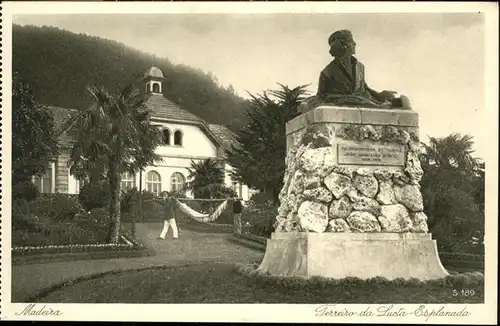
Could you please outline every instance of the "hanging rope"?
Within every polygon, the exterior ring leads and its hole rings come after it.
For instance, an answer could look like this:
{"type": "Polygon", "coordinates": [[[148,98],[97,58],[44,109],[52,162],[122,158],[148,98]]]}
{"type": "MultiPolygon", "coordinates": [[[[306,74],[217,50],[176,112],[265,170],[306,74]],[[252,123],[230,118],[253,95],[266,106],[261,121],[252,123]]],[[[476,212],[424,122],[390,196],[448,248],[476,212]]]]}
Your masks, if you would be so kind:
{"type": "MultiPolygon", "coordinates": [[[[203,223],[207,223],[215,221],[219,218],[228,207],[229,203],[235,198],[217,199],[190,199],[184,198],[180,199],[174,198],[175,205],[175,209],[192,219],[198,222],[203,223]],[[209,202],[214,202],[222,200],[224,201],[210,214],[204,213],[199,212],[188,205],[182,201],[209,202]]],[[[150,203],[156,203],[165,206],[165,199],[157,197],[144,200],[143,204],[150,203]]]]}
{"type": "Polygon", "coordinates": [[[175,199],[178,208],[185,214],[198,222],[205,223],[212,222],[218,219],[228,206],[229,200],[227,199],[217,207],[217,209],[211,214],[206,214],[198,212],[190,207],[186,204],[181,202],[177,199],[175,199]]]}

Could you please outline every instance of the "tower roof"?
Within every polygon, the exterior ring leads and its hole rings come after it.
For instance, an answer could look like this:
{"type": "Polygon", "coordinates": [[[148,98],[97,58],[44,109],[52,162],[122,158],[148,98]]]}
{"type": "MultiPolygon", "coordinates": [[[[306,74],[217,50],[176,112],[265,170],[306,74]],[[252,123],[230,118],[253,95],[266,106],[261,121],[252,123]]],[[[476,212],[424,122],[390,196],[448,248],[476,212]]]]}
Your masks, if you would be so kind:
{"type": "Polygon", "coordinates": [[[159,78],[164,78],[164,76],[162,72],[159,68],[152,66],[144,73],[144,78],[152,77],[159,78]]]}

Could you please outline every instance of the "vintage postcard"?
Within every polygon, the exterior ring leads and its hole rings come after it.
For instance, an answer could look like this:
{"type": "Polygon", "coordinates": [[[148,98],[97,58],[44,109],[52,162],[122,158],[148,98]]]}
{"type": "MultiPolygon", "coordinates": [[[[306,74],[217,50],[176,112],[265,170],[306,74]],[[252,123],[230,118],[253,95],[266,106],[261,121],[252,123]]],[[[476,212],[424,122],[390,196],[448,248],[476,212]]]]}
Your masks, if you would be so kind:
{"type": "Polygon", "coordinates": [[[238,2],[4,2],[1,6],[1,287],[0,316],[1,320],[218,322],[494,324],[497,320],[498,168],[498,7],[497,3],[333,2],[296,3],[238,2]]]}

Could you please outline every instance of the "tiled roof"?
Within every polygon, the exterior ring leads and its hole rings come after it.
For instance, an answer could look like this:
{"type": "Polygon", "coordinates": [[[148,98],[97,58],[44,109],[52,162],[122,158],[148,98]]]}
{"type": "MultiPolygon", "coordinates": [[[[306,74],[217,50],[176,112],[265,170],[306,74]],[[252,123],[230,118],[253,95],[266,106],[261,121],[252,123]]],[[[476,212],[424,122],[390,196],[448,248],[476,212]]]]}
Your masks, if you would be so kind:
{"type": "Polygon", "coordinates": [[[225,150],[230,150],[232,145],[238,146],[239,144],[236,134],[224,126],[215,124],[209,124],[208,126],[210,130],[220,141],[225,150]]]}
{"type": "Polygon", "coordinates": [[[153,118],[155,117],[159,118],[176,120],[180,120],[196,122],[202,122],[203,120],[190,112],[181,108],[160,94],[148,94],[145,104],[150,111],[153,118]]]}
{"type": "MultiPolygon", "coordinates": [[[[231,149],[231,145],[239,146],[237,139],[236,134],[223,125],[211,124],[205,123],[202,119],[187,111],[182,109],[177,105],[173,103],[161,95],[152,94],[147,97],[146,104],[151,111],[152,116],[167,119],[190,121],[199,123],[203,126],[207,126],[212,135],[217,139],[226,150],[231,149]]],[[[54,117],[56,129],[57,130],[63,127],[65,122],[75,114],[79,112],[78,110],[51,106],[47,106],[52,112],[54,117]]]]}

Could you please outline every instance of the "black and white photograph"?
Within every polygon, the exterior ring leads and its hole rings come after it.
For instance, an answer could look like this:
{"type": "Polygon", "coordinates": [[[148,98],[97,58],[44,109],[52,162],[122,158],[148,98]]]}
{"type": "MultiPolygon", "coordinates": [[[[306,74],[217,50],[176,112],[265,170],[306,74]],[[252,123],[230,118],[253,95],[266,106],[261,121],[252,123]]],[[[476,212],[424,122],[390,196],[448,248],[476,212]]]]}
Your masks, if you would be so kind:
{"type": "Polygon", "coordinates": [[[498,4],[494,3],[302,3],[187,3],[9,2],[2,4],[1,318],[5,320],[104,321],[207,321],[412,323],[491,324],[497,320],[498,32],[498,4]]]}

